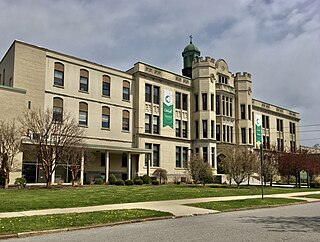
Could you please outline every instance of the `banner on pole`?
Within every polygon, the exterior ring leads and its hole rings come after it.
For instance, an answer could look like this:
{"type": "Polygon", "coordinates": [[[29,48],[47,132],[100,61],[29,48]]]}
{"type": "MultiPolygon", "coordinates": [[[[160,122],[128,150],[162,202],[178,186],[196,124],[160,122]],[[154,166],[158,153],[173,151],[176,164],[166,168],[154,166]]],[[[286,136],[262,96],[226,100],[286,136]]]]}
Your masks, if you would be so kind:
{"type": "Polygon", "coordinates": [[[256,136],[256,140],[257,144],[259,141],[261,144],[262,140],[262,119],[261,115],[255,115],[255,120],[256,136]]]}
{"type": "Polygon", "coordinates": [[[166,90],[164,90],[163,101],[163,127],[169,126],[169,127],[173,128],[173,96],[172,91],[166,90]]]}

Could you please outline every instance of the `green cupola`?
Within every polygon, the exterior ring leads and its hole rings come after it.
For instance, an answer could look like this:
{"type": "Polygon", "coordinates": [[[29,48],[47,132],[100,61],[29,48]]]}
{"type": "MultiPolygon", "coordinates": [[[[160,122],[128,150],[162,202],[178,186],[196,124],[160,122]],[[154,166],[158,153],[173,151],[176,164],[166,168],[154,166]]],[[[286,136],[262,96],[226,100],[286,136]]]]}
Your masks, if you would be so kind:
{"type": "Polygon", "coordinates": [[[195,58],[200,56],[200,51],[192,42],[192,35],[190,35],[190,44],[185,47],[183,53],[182,51],[183,61],[183,65],[182,74],[191,78],[192,76],[192,63],[195,58]]]}

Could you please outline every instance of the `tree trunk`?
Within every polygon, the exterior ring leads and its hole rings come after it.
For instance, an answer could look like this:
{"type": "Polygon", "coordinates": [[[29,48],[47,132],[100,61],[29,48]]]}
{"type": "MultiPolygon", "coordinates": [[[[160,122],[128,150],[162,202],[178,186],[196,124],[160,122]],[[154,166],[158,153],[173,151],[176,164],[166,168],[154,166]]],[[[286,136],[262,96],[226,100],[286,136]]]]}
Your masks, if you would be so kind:
{"type": "Polygon", "coordinates": [[[9,172],[5,172],[5,182],[4,186],[5,184],[5,189],[8,189],[9,185],[9,180],[10,182],[9,177],[9,172]]]}
{"type": "Polygon", "coordinates": [[[250,174],[248,177],[248,184],[247,184],[249,187],[250,183],[250,174]]]}

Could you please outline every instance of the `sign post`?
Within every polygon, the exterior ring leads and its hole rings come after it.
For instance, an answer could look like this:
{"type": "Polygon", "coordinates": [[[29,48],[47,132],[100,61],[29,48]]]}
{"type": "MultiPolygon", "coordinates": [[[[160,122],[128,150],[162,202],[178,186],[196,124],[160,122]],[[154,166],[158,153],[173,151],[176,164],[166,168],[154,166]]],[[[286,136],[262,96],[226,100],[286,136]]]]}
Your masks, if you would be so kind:
{"type": "Polygon", "coordinates": [[[262,135],[262,119],[261,115],[257,115],[255,116],[255,120],[256,138],[256,143],[260,145],[260,171],[261,189],[262,199],[264,199],[264,193],[263,186],[264,181],[263,172],[264,174],[263,165],[263,152],[262,135]]]}

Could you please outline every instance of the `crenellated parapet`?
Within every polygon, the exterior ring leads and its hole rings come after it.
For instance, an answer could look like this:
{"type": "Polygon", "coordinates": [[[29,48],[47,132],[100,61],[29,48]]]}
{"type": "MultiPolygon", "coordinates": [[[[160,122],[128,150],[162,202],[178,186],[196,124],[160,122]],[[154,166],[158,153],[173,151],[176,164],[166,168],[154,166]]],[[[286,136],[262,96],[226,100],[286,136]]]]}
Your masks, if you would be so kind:
{"type": "Polygon", "coordinates": [[[215,64],[215,59],[208,56],[204,57],[199,57],[195,58],[193,62],[193,66],[209,66],[207,65],[214,66],[215,64]]]}
{"type": "Polygon", "coordinates": [[[233,74],[233,77],[238,80],[240,79],[244,79],[248,80],[246,79],[251,79],[251,74],[247,72],[238,72],[235,74],[233,74]]]}

